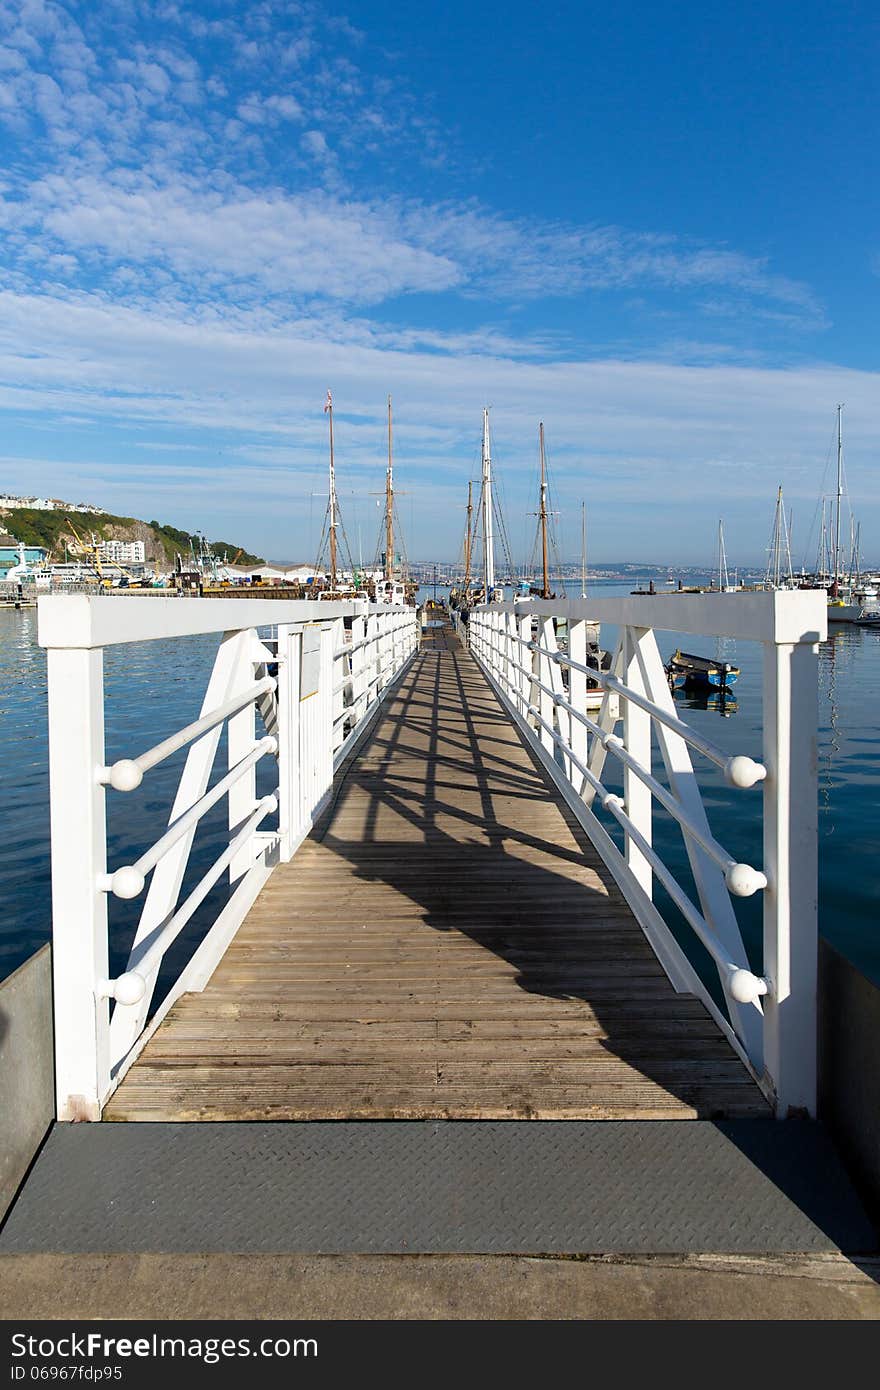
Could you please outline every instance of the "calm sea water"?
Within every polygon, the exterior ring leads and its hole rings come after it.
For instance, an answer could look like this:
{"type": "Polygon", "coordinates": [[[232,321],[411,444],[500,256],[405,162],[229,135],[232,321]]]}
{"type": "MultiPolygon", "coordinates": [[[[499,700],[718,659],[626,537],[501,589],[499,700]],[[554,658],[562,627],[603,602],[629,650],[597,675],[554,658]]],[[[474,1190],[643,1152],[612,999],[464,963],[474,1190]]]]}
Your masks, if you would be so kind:
{"type": "MultiPolygon", "coordinates": [[[[820,649],[819,831],[820,875],[820,930],[867,974],[880,982],[879,890],[875,869],[880,853],[880,740],[876,696],[880,681],[880,632],[841,625],[820,649]]],[[[3,813],[0,841],[0,978],[9,973],[49,937],[51,919],[45,655],[36,642],[36,612],[0,611],[0,803],[3,813]]],[[[144,750],[197,716],[218,641],[214,636],[109,648],[105,656],[107,761],[144,750]]],[[[657,635],[665,659],[677,645],[738,662],[742,670],[734,700],[721,709],[690,699],[680,701],[684,718],[729,752],[761,756],[761,653],[756,644],[684,638],[673,632],[657,635]]],[[[134,794],[108,796],[109,862],[112,868],[133,860],[165,828],[184,753],[155,769],[134,794]]],[[[714,834],[737,859],[761,865],[760,791],[736,792],[724,785],[720,773],[699,759],[701,784],[714,834]]],[[[225,843],[224,813],[220,807],[201,823],[184,888],[198,879],[225,843]]],[[[229,890],[220,884],[166,959],[166,976],[174,976],[229,890]]],[[[112,968],[122,967],[140,905],[110,899],[112,968]]],[[[654,840],[669,865],[689,879],[680,831],[658,813],[654,840]]],[[[760,964],[760,895],[735,904],[754,965],[760,964]]],[[[593,585],[590,590],[596,597],[627,592],[633,585],[593,585]]],[[[699,950],[691,953],[692,937],[685,927],[680,938],[701,968],[699,950]]],[[[227,760],[221,746],[214,778],[222,777],[227,760]]],[[[268,787],[272,769],[261,765],[259,782],[268,787]]],[[[614,632],[606,631],[602,643],[610,646],[614,632]]]]}

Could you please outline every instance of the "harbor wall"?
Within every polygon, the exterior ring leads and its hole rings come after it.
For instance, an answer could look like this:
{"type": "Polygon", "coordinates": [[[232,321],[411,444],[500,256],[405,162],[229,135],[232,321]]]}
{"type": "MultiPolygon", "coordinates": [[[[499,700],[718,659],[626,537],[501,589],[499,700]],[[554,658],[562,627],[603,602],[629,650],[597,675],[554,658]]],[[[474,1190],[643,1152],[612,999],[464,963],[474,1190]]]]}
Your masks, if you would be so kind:
{"type": "Polygon", "coordinates": [[[0,1220],[9,1207],[54,1118],[54,1050],[52,1002],[51,952],[47,943],[0,984],[0,1151],[0,1220]]]}
{"type": "Polygon", "coordinates": [[[818,984],[819,1117],[828,1128],[873,1220],[880,1226],[880,1067],[877,1062],[880,1047],[880,988],[825,940],[820,938],[818,984]]]}

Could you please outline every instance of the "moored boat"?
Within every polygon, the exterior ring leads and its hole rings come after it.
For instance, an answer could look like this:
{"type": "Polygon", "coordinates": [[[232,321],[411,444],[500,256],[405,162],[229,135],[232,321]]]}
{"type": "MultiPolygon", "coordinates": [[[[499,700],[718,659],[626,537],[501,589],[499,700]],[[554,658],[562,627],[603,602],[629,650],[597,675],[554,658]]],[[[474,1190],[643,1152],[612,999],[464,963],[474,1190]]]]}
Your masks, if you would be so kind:
{"type": "Polygon", "coordinates": [[[740,673],[740,668],[732,663],[683,652],[678,648],[665,667],[672,688],[727,689],[735,683],[740,673]]]}

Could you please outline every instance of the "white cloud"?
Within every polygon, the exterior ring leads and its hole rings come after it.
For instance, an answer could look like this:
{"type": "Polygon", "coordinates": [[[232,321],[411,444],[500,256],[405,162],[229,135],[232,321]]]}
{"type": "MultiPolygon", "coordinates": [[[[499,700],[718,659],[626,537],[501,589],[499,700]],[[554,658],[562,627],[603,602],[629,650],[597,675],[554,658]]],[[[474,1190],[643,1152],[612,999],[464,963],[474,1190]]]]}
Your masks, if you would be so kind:
{"type": "Polygon", "coordinates": [[[632,554],[655,544],[661,515],[669,549],[690,543],[719,505],[760,508],[781,471],[794,493],[812,496],[827,418],[837,398],[847,398],[852,477],[868,500],[875,485],[858,463],[876,451],[877,378],[821,366],[782,370],[752,360],[756,333],[737,352],[709,336],[759,321],[790,342],[824,323],[815,295],[762,256],[664,231],[527,218],[458,197],[386,196],[386,188],[418,189],[418,164],[444,169],[444,187],[456,188],[454,145],[391,59],[366,55],[366,37],[310,0],[198,7],[157,0],[56,4],[48,0],[0,0],[0,116],[11,151],[0,199],[5,252],[0,300],[0,391],[10,463],[60,493],[99,489],[101,501],[151,504],[151,488],[218,533],[251,511],[257,548],[284,555],[290,530],[305,524],[294,503],[324,471],[325,426],[320,408],[329,385],[338,403],[340,465],[346,479],[371,478],[382,458],[382,401],[394,393],[403,471],[432,506],[423,544],[454,553],[463,482],[475,462],[481,406],[493,404],[497,450],[512,506],[522,515],[532,503],[535,421],[545,418],[556,481],[569,501],[588,488],[592,506],[632,554]],[[647,362],[594,343],[578,351],[550,300],[576,305],[568,319],[590,323],[593,306],[626,303],[666,339],[647,362]],[[411,317],[399,303],[417,295],[411,317]],[[70,457],[75,434],[84,460],[70,457]]]}
{"type": "MultiPolygon", "coordinates": [[[[352,304],[371,303],[412,292],[431,293],[454,290],[470,296],[520,300],[551,295],[573,297],[590,290],[641,286],[703,294],[709,288],[774,313],[788,324],[818,323],[821,311],[807,288],[769,271],[764,261],[724,250],[694,247],[678,241],[612,227],[579,229],[527,222],[477,208],[359,199],[330,192],[286,193],[278,189],[256,193],[227,179],[214,188],[190,179],[167,182],[126,170],[109,179],[87,174],[51,174],[4,200],[0,216],[12,231],[17,226],[29,244],[35,233],[55,243],[55,251],[169,268],[209,297],[224,284],[247,285],[255,298],[289,293],[301,299],[335,299],[352,304]]],[[[321,165],[334,160],[323,133],[311,129],[300,139],[321,165]]],[[[263,120],[263,106],[239,113],[255,124],[263,120]]],[[[706,312],[717,315],[725,306],[709,301],[706,312]]]]}
{"type": "MultiPolygon", "coordinates": [[[[242,495],[253,496],[267,538],[259,546],[283,555],[282,538],[306,523],[293,501],[308,491],[303,480],[322,476],[326,443],[321,404],[328,385],[334,392],[341,485],[366,491],[381,474],[384,397],[394,395],[401,481],[412,489],[417,548],[453,554],[458,542],[457,514],[466,479],[477,466],[480,409],[491,402],[496,446],[515,539],[533,505],[536,421],[544,418],[557,491],[564,511],[586,494],[598,533],[615,537],[617,553],[701,555],[719,514],[730,518],[729,543],[748,559],[757,558],[777,481],[798,504],[803,529],[814,506],[837,399],[845,400],[850,485],[863,517],[880,516],[880,487],[870,467],[880,445],[880,375],[821,365],[785,370],[610,360],[521,361],[502,350],[427,352],[396,342],[393,328],[355,342],[334,335],[320,318],[288,330],[247,321],[190,318],[129,310],[88,298],[73,302],[5,294],[0,302],[0,405],[19,419],[30,412],[63,460],[67,433],[58,416],[85,413],[104,424],[94,434],[107,456],[100,477],[107,501],[153,487],[186,507],[201,507],[213,531],[230,530],[242,495]],[[164,439],[173,447],[157,450],[144,483],[118,467],[137,439],[164,439]],[[204,466],[193,465],[191,452],[174,461],[177,441],[204,448],[204,466]],[[447,505],[425,514],[425,488],[447,505]]],[[[57,476],[47,465],[46,486],[57,476]]]]}

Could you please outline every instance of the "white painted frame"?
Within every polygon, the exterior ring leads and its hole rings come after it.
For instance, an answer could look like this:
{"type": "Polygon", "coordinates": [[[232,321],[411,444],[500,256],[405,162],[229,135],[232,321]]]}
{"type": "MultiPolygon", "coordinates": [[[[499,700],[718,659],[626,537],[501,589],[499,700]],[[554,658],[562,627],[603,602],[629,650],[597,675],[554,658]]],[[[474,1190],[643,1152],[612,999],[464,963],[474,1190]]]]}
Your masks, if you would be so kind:
{"type": "Polygon", "coordinates": [[[486,605],[470,610],[467,628],[469,646],[500,698],[553,778],[618,883],[675,988],[701,996],[781,1115],[816,1112],[817,802],[818,644],[828,634],[824,592],[790,591],[562,600],[532,600],[486,605]],[[712,836],[699,788],[692,751],[712,756],[711,746],[678,718],[654,637],[661,630],[751,640],[763,644],[763,762],[715,753],[730,785],[745,788],[762,783],[764,862],[760,869],[735,863],[712,836]],[[653,875],[664,870],[651,846],[654,803],[660,799],[681,826],[700,904],[693,904],[675,882],[663,886],[682,895],[687,918],[717,962],[728,1014],[719,1011],[652,902],[653,875]],[[620,633],[610,673],[592,673],[605,690],[597,716],[585,718],[586,673],[586,623],[616,623],[620,633]],[[751,973],[730,898],[763,891],[764,945],[763,976],[751,973]],[[624,797],[612,796],[600,783],[608,753],[624,761],[624,797]],[[597,796],[625,830],[623,855],[592,809],[597,796]],[[669,793],[651,776],[652,732],[667,772],[669,793]],[[558,652],[553,625],[564,618],[569,628],[569,654],[558,652]],[[500,627],[515,638],[516,655],[496,641],[500,627]],[[569,697],[559,697],[562,667],[569,666],[569,697]]]}
{"type": "Polygon", "coordinates": [[[63,595],[38,600],[39,641],[47,650],[57,1119],[99,1120],[105,1103],[169,1009],[182,993],[203,990],[274,866],[291,858],[329,798],[336,765],[370,728],[390,687],[399,680],[418,649],[420,634],[414,609],[365,603],[239,599],[154,598],[122,604],[107,596],[63,595]],[[104,744],[103,650],[107,645],[218,632],[222,638],[198,718],[156,748],[106,767],[104,744]],[[188,743],[188,752],[168,821],[169,830],[139,862],[107,872],[106,794],[132,790],[159,760],[188,743]],[[152,1018],[149,1008],[163,953],[187,919],[186,911],[226,871],[235,890],[152,1018]],[[229,846],[181,906],[178,901],[197,821],[220,793],[228,803],[229,846]],[[150,868],[152,875],[126,970],[117,979],[109,979],[107,894],[138,897],[150,868]],[[308,700],[300,697],[302,633],[317,630],[319,659],[318,687],[308,700]],[[278,781],[274,794],[256,800],[256,760],[265,755],[277,757],[278,781]],[[227,729],[229,774],[209,794],[207,787],[224,725],[227,729]],[[262,831],[260,822],[277,808],[278,830],[262,831]],[[266,725],[266,736],[257,738],[256,711],[266,725]],[[274,629],[273,638],[260,637],[260,628],[274,629]]]}

